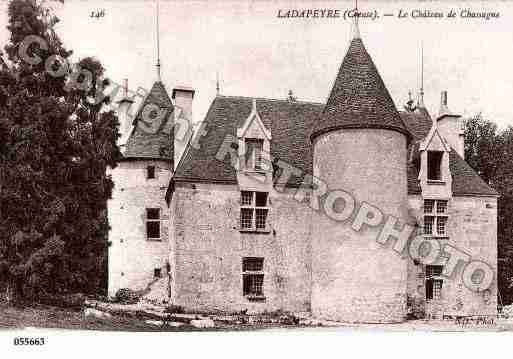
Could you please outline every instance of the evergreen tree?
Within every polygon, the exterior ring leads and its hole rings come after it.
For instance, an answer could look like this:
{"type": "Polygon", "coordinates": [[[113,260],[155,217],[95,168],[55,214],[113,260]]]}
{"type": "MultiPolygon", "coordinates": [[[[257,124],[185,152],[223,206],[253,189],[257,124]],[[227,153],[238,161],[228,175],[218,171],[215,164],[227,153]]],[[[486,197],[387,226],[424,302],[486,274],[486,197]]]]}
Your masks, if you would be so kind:
{"type": "Polygon", "coordinates": [[[108,166],[114,168],[120,155],[116,142],[118,136],[118,121],[114,112],[105,110],[110,98],[101,94],[109,82],[103,78],[105,70],[95,58],[84,58],[76,64],[71,63],[71,52],[64,47],[54,29],[59,20],[41,0],[11,0],[8,6],[8,15],[10,36],[0,68],[0,281],[7,290],[9,299],[36,300],[47,294],[97,291],[104,275],[102,266],[106,252],[108,226],[106,212],[106,201],[111,195],[113,184],[106,172],[108,166]]]}

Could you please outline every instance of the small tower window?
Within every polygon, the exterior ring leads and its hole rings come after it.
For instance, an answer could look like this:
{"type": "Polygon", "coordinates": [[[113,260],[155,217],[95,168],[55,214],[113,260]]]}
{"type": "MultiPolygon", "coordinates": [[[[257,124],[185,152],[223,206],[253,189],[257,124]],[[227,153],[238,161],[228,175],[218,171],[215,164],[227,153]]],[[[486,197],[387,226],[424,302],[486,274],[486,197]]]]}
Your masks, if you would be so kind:
{"type": "Polygon", "coordinates": [[[441,181],[442,179],[441,172],[441,168],[443,153],[442,151],[428,151],[428,180],[441,181]]]}
{"type": "Polygon", "coordinates": [[[154,278],[161,278],[162,276],[161,268],[155,268],[154,271],[154,278]]]}
{"type": "Polygon", "coordinates": [[[152,166],[147,166],[147,179],[155,179],[156,177],[156,175],[155,166],[151,165],[152,166]]]}
{"type": "Polygon", "coordinates": [[[154,240],[158,241],[161,240],[160,219],[160,208],[146,208],[146,232],[148,240],[154,240]]]}

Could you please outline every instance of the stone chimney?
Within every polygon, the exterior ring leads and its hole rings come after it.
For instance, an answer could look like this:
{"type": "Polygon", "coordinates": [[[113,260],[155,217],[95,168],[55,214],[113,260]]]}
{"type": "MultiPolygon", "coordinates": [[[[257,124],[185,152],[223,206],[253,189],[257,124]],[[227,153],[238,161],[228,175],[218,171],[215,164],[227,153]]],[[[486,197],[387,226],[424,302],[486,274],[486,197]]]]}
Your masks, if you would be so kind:
{"type": "Polygon", "coordinates": [[[175,111],[174,134],[174,163],[176,168],[185,149],[193,133],[192,104],[195,92],[194,88],[183,86],[176,86],[172,91],[172,98],[174,101],[175,111]]]}
{"type": "Polygon", "coordinates": [[[130,116],[130,108],[134,101],[128,97],[128,79],[124,78],[123,81],[122,92],[123,90],[122,98],[117,102],[118,106],[117,113],[120,125],[119,130],[121,136],[118,140],[118,146],[120,146],[122,151],[123,151],[129,136],[132,125],[132,120],[133,120],[130,116]]]}
{"type": "Polygon", "coordinates": [[[463,121],[460,115],[452,113],[449,109],[448,104],[448,95],[447,91],[441,91],[441,100],[439,113],[437,119],[437,125],[441,134],[448,142],[453,149],[464,159],[464,136],[463,121]]]}

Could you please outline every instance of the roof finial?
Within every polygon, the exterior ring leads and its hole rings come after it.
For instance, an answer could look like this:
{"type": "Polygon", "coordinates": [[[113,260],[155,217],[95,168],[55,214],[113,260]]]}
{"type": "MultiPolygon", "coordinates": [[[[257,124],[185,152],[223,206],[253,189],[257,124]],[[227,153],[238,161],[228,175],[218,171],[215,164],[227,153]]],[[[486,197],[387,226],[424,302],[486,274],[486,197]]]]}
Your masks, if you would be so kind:
{"type": "Polygon", "coordinates": [[[414,101],[412,97],[412,90],[408,91],[408,101],[407,101],[405,106],[404,107],[406,111],[410,112],[414,112],[417,108],[418,107],[414,105],[414,101]]]}
{"type": "Polygon", "coordinates": [[[294,94],[292,89],[291,88],[288,92],[288,101],[293,102],[294,102],[298,99],[297,98],[294,94]]]}
{"type": "Polygon", "coordinates": [[[424,58],[423,45],[423,41],[421,41],[421,80],[419,98],[418,103],[418,107],[424,108],[425,107],[424,102],[424,58]]]}
{"type": "Polygon", "coordinates": [[[156,29],[157,49],[157,61],[156,65],[157,71],[157,81],[161,82],[161,74],[160,70],[161,66],[160,61],[160,51],[159,32],[159,0],[156,0],[156,29]]]}
{"type": "Polygon", "coordinates": [[[219,77],[219,73],[217,70],[216,75],[216,95],[219,96],[220,94],[220,86],[219,77]]]}
{"type": "Polygon", "coordinates": [[[353,39],[359,39],[361,38],[359,28],[359,19],[358,4],[358,0],[355,0],[355,7],[354,22],[353,35],[353,39]]]}

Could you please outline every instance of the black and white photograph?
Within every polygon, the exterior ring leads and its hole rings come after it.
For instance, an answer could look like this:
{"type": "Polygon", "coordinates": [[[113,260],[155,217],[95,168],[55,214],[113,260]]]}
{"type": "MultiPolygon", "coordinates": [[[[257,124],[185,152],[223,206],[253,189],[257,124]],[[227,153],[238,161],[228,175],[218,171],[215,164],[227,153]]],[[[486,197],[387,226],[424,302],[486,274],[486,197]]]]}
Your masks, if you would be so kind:
{"type": "Polygon", "coordinates": [[[170,356],[204,357],[213,354],[213,342],[226,347],[223,356],[269,356],[258,349],[273,348],[289,356],[324,356],[327,345],[314,343],[327,337],[338,350],[352,343],[360,348],[346,354],[372,349],[375,357],[386,353],[368,343],[383,343],[399,332],[401,346],[411,334],[417,343],[408,345],[430,358],[452,344],[436,345],[436,339],[466,338],[461,347],[473,354],[492,355],[471,347],[483,338],[513,333],[513,1],[243,0],[0,0],[0,355],[23,353],[33,357],[53,349],[67,356],[106,347],[134,354],[146,347],[171,348],[170,356]]]}

